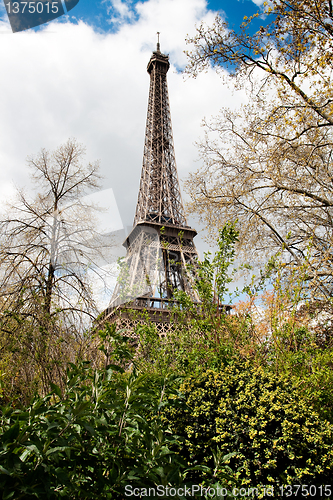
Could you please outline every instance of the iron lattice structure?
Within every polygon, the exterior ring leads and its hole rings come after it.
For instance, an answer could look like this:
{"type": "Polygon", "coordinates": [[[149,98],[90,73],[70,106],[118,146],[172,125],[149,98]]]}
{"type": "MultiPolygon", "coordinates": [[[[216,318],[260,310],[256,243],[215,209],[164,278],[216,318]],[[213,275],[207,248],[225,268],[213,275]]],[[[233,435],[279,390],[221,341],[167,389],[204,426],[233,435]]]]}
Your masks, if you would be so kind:
{"type": "Polygon", "coordinates": [[[187,225],[182,202],[175,159],[172,130],[167,83],[167,72],[169,68],[169,58],[158,50],[154,52],[148,64],[147,70],[150,75],[150,87],[147,118],[142,172],[137,206],[134,224],[144,221],[152,221],[163,224],[169,224],[181,226],[187,225]]]}
{"type": "Polygon", "coordinates": [[[168,56],[161,53],[159,43],[157,49],[152,55],[147,67],[150,78],[150,85],[142,171],[137,205],[133,228],[131,232],[124,243],[127,252],[111,302],[104,315],[104,320],[113,321],[121,321],[123,327],[133,327],[133,314],[127,314],[129,310],[145,311],[156,324],[160,333],[165,334],[170,328],[170,311],[175,303],[174,294],[176,290],[184,290],[195,302],[199,300],[192,285],[197,261],[197,252],[193,240],[197,232],[187,225],[180,189],[175,157],[167,83],[167,73],[170,65],[168,56]]]}

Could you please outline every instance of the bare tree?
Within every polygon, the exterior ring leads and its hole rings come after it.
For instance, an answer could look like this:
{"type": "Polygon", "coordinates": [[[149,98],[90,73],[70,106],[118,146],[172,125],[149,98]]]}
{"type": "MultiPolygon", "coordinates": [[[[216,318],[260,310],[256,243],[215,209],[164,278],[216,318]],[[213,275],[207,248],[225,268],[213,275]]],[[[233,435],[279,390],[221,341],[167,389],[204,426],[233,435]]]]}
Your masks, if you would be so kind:
{"type": "Polygon", "coordinates": [[[206,135],[200,147],[205,166],[188,179],[188,189],[192,197],[192,207],[213,230],[223,226],[227,220],[238,220],[240,235],[238,250],[248,257],[282,251],[286,262],[295,267],[307,266],[308,282],[315,296],[324,295],[327,299],[333,295],[333,251],[333,166],[332,161],[333,139],[332,133],[333,117],[332,97],[333,25],[332,2],[327,0],[273,0],[265,6],[265,24],[253,35],[250,30],[253,19],[246,19],[238,31],[229,30],[219,16],[212,27],[200,25],[196,36],[189,41],[195,46],[190,55],[189,72],[195,75],[210,64],[218,68],[228,65],[237,85],[246,87],[249,92],[249,103],[236,113],[224,108],[217,118],[205,123],[206,135]]]}
{"type": "Polygon", "coordinates": [[[69,140],[53,152],[42,150],[39,154],[28,159],[33,178],[40,192],[32,202],[20,190],[17,202],[9,207],[6,217],[1,222],[0,257],[0,276],[2,348],[14,340],[26,351],[26,363],[38,360],[39,367],[43,366],[42,381],[45,388],[54,375],[49,365],[52,360],[58,367],[62,356],[62,361],[73,359],[85,345],[85,333],[90,320],[96,317],[97,311],[90,285],[93,271],[98,273],[100,260],[106,243],[96,231],[95,206],[84,202],[84,196],[98,188],[100,179],[98,162],[83,165],[85,149],[74,140],[69,140]]]}

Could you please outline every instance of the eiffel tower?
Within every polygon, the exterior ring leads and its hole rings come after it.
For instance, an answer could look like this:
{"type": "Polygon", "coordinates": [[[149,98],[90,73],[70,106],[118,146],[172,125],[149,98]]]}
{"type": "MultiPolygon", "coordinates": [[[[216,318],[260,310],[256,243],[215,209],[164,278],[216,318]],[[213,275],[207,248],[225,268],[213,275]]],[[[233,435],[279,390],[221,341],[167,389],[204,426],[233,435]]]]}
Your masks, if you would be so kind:
{"type": "Polygon", "coordinates": [[[169,57],[160,51],[160,44],[158,39],[157,50],[153,52],[147,67],[150,78],[150,85],[142,170],[139,192],[133,228],[123,244],[126,249],[126,256],[122,264],[120,275],[109,306],[104,313],[103,321],[120,322],[122,327],[133,327],[133,311],[147,315],[155,324],[160,334],[165,334],[170,330],[171,311],[175,303],[174,292],[180,290],[186,292],[195,303],[199,299],[192,284],[198,255],[193,240],[197,232],[187,224],[180,189],[175,158],[167,83],[167,74],[169,67],[169,57]]]}

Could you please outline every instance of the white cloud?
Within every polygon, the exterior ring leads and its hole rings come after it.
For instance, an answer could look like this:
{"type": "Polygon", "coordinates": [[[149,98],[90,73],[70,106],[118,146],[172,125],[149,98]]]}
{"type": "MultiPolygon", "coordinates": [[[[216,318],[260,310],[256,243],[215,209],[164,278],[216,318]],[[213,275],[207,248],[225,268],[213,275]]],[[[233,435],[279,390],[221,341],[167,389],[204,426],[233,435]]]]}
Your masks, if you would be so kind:
{"type": "Polygon", "coordinates": [[[103,3],[109,4],[107,7],[108,14],[112,14],[109,21],[111,23],[119,23],[131,21],[134,17],[134,13],[132,9],[130,4],[123,0],[103,0],[103,3]]]}
{"type": "MultiPolygon", "coordinates": [[[[203,117],[216,114],[221,107],[240,102],[243,93],[233,95],[222,83],[221,79],[211,70],[195,79],[184,80],[183,76],[175,71],[175,67],[184,66],[186,58],[183,52],[186,48],[185,36],[194,32],[194,25],[204,19],[209,23],[213,21],[214,13],[206,10],[206,0],[148,0],[136,5],[136,19],[122,23],[116,33],[100,34],[84,23],[76,25],[53,22],[38,32],[30,31],[12,34],[7,23],[0,25],[2,47],[0,54],[1,69],[0,92],[2,103],[0,117],[0,195],[1,201],[13,193],[13,184],[30,188],[29,172],[25,162],[26,155],[37,153],[43,146],[52,150],[72,136],[87,146],[87,160],[100,159],[105,188],[113,189],[124,225],[131,225],[134,217],[141,170],[149,80],[146,68],[152,51],[156,46],[156,32],[161,31],[161,50],[170,54],[171,67],[168,74],[169,91],[177,162],[180,178],[184,178],[190,170],[196,169],[197,151],[194,144],[201,132],[200,125],[203,117]]],[[[116,5],[121,15],[129,17],[128,5],[117,1],[116,5]]]]}

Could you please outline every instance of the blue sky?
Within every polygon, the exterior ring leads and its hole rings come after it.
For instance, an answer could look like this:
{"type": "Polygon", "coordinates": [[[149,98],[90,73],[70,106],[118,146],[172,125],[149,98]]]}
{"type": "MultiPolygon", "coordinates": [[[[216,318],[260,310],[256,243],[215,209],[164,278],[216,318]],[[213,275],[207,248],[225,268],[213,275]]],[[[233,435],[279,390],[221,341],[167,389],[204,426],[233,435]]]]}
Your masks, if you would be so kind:
{"type": "MultiPolygon", "coordinates": [[[[79,19],[92,25],[105,32],[116,30],[119,22],[129,21],[133,21],[138,17],[135,8],[137,3],[145,3],[136,1],[117,1],[113,2],[105,1],[80,0],[78,5],[70,12],[71,19],[79,19]],[[127,12],[128,16],[125,15],[127,12]]],[[[259,0],[255,2],[251,0],[210,0],[207,5],[210,10],[221,13],[231,27],[237,27],[242,23],[244,16],[250,16],[257,12],[259,7],[263,2],[259,0]]]]}
{"type": "MultiPolygon", "coordinates": [[[[87,0],[79,0],[79,3],[60,22],[65,22],[69,21],[73,23],[82,21],[94,27],[95,30],[106,33],[115,32],[123,22],[134,23],[138,18],[138,13],[136,9],[137,4],[141,4],[150,0],[134,1],[136,0],[101,0],[97,1],[87,0]]],[[[242,23],[244,16],[250,16],[255,13],[262,4],[264,0],[207,0],[207,8],[215,13],[219,12],[232,27],[236,28],[242,23]]],[[[65,0],[62,0],[65,12],[66,8],[65,0]]],[[[4,7],[1,1],[1,8],[4,12],[4,7]]]]}

